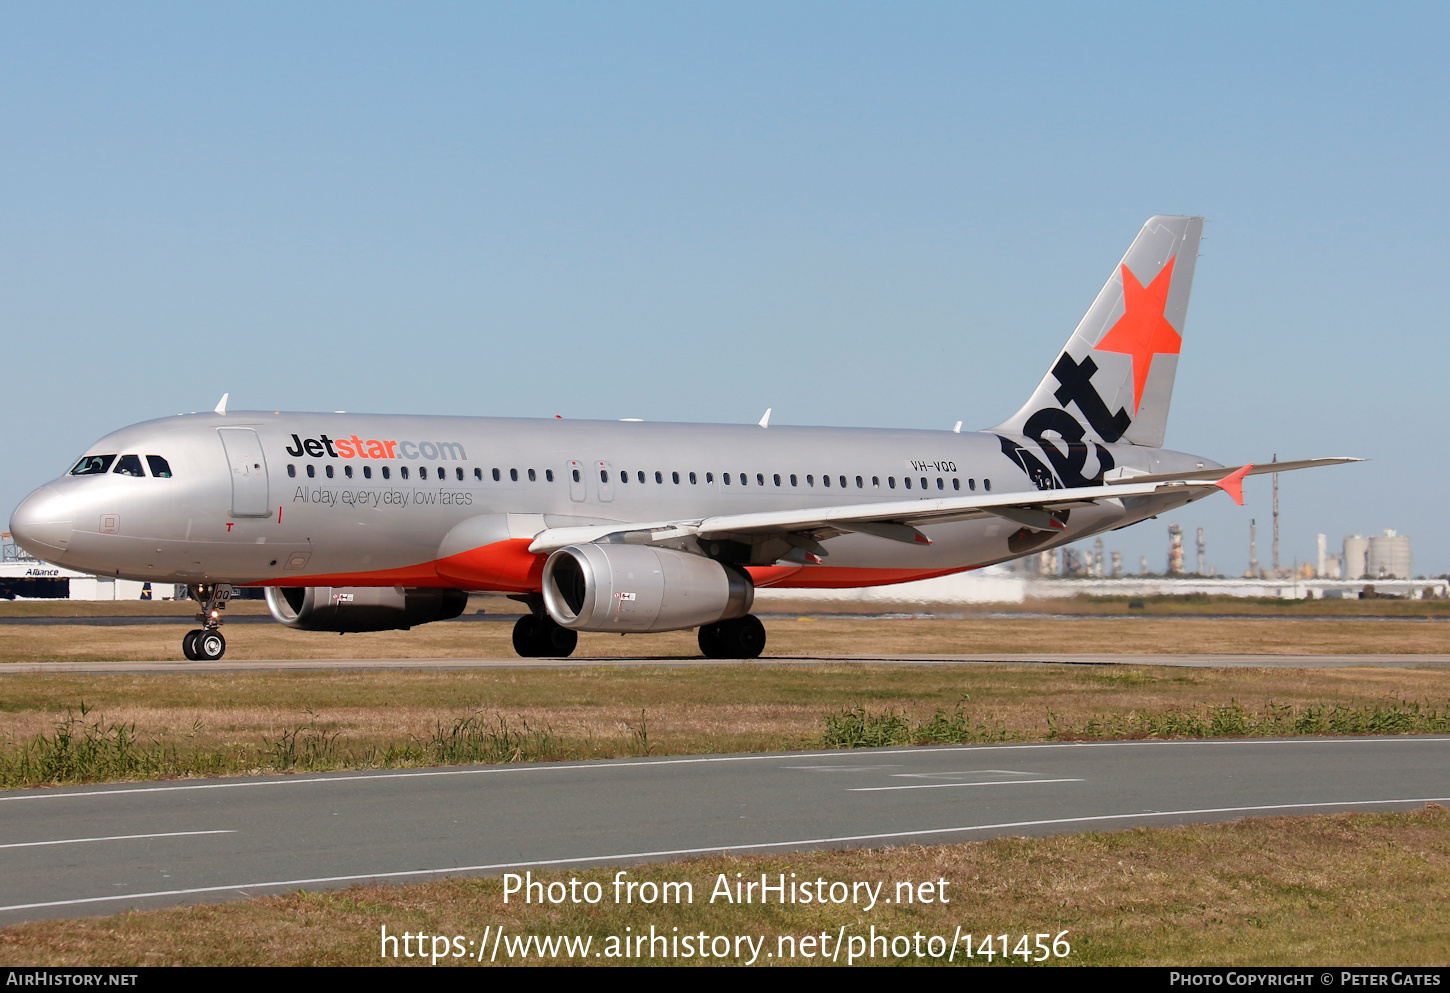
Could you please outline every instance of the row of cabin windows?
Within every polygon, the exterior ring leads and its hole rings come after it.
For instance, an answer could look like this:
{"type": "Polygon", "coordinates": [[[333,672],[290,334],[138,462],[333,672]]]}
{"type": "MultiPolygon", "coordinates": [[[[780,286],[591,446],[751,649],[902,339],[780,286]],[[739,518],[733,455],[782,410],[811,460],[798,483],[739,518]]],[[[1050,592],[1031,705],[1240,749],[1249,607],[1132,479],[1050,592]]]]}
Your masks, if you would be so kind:
{"type": "MultiPolygon", "coordinates": [[[[751,478],[749,473],[737,473],[738,485],[749,486],[751,478]]],[[[850,484],[847,475],[834,476],[840,489],[848,488],[850,484]]],[[[765,473],[756,473],[754,477],[755,485],[763,487],[767,485],[765,473]]],[[[618,471],[617,476],[619,482],[627,484],[631,479],[629,471],[618,471]]],[[[721,473],[721,480],[724,485],[735,485],[732,473],[721,473]]],[[[822,485],[828,488],[833,486],[833,476],[823,474],[820,479],[822,485]]],[[[610,483],[610,470],[599,470],[600,483],[610,483]]],[[[918,477],[920,489],[927,490],[931,487],[929,477],[918,477]]],[[[865,477],[858,475],[854,477],[855,488],[865,489],[865,477]]],[[[936,490],[946,490],[946,480],[942,477],[936,477],[935,484],[936,490]]],[[[962,488],[961,479],[953,477],[951,481],[952,490],[959,492],[962,488]]],[[[903,477],[901,481],[904,488],[909,490],[913,488],[913,477],[903,477]]],[[[804,476],[807,486],[815,487],[817,478],[811,473],[804,476]]],[[[799,476],[789,473],[788,480],[791,487],[799,487],[799,476]]],[[[779,473],[770,476],[775,487],[783,486],[782,477],[779,473]]],[[[897,477],[887,476],[887,487],[894,490],[897,486],[897,477]]],[[[640,484],[648,480],[644,471],[636,471],[635,477],[640,484]]],[[[871,487],[879,489],[881,485],[881,477],[871,476],[871,487]]],[[[657,470],[653,475],[656,483],[664,483],[664,474],[657,470]]],[[[976,480],[970,477],[967,481],[967,490],[976,491],[976,480]]],[[[690,484],[697,484],[698,478],[696,472],[690,472],[687,477],[690,484]]],[[[673,483],[681,483],[681,474],[673,471],[670,475],[673,483]]],[[[714,483],[714,472],[705,472],[705,483],[714,483]]],[[[581,481],[580,470],[574,469],[573,478],[576,483],[581,481]]],[[[991,489],[990,479],[983,479],[983,487],[987,492],[991,489]]]]}
{"type": "MultiPolygon", "coordinates": [[[[819,479],[823,487],[849,488],[850,482],[846,475],[837,476],[823,475],[819,479]]],[[[429,466],[417,466],[418,480],[430,479],[429,466]]],[[[446,480],[449,472],[445,466],[437,466],[435,479],[446,480]]],[[[628,484],[631,480],[630,471],[617,471],[619,483],[628,484]]],[[[750,486],[750,474],[738,472],[738,485],[750,486]]],[[[401,465],[398,469],[400,480],[410,479],[410,467],[401,465]]],[[[729,472],[720,475],[723,485],[735,485],[736,481],[729,472]]],[[[929,490],[932,484],[928,477],[918,477],[920,490],[929,490]]],[[[765,473],[755,473],[755,485],[763,487],[767,484],[765,473]]],[[[334,465],[326,464],[323,468],[325,477],[330,479],[335,477],[334,465]]],[[[939,492],[946,489],[946,478],[936,476],[935,487],[939,492]]],[[[465,472],[462,467],[454,467],[455,481],[465,481],[465,472]]],[[[520,471],[515,468],[507,469],[510,481],[520,481],[520,471]]],[[[913,477],[902,477],[901,484],[907,490],[914,489],[913,477]]],[[[475,481],[484,481],[484,469],[476,467],[472,470],[475,481]]],[[[813,473],[804,475],[806,486],[815,487],[817,478],[813,473]]],[[[800,479],[796,473],[787,476],[790,487],[799,487],[800,479]]],[[[865,477],[858,475],[853,479],[856,489],[865,489],[865,477]]],[[[609,470],[599,470],[600,482],[608,484],[611,478],[609,470]]],[[[344,465],[343,472],[347,479],[355,478],[353,465],[344,465]]],[[[384,480],[392,479],[391,467],[384,466],[379,469],[384,480]]],[[[315,478],[316,472],[313,463],[304,466],[307,478],[315,478]]],[[[770,476],[775,487],[783,487],[782,475],[777,473],[770,476]]],[[[954,477],[950,480],[953,491],[962,491],[961,479],[954,477]]],[[[502,470],[493,467],[491,477],[494,482],[502,481],[502,470]]],[[[897,477],[888,476],[885,483],[889,489],[897,489],[897,477]]],[[[364,465],[361,470],[364,479],[372,479],[372,467],[364,465]]],[[[697,472],[688,472],[687,477],[691,486],[699,483],[697,472]]],[[[882,485],[880,476],[871,476],[871,488],[879,489],[882,485]]],[[[656,484],[664,484],[664,473],[656,470],[653,475],[656,484]]],[[[297,477],[296,464],[287,464],[288,477],[297,477]]],[[[529,482],[537,481],[536,469],[525,470],[529,482]]],[[[681,472],[670,472],[671,482],[681,484],[681,472]]],[[[572,478],[576,484],[582,481],[581,470],[573,469],[572,478]]],[[[647,483],[645,471],[637,471],[635,477],[639,483],[647,483]]],[[[554,473],[551,468],[543,471],[546,481],[554,482],[554,473]]],[[[706,484],[714,484],[714,472],[705,472],[704,476],[706,484]]],[[[977,480],[969,477],[966,489],[976,491],[977,480]]],[[[982,480],[984,490],[991,491],[990,478],[982,480]]]]}
{"type": "MultiPolygon", "coordinates": [[[[417,476],[420,481],[430,479],[429,466],[417,466],[417,476]]],[[[438,466],[434,477],[440,481],[448,479],[448,467],[438,466]]],[[[398,469],[399,479],[406,480],[410,479],[410,467],[401,465],[398,469]]],[[[454,467],[454,480],[461,482],[466,479],[464,467],[454,467]]],[[[336,478],[333,464],[325,464],[322,469],[327,479],[336,478]]],[[[484,480],[484,470],[478,466],[472,469],[473,478],[480,482],[484,480]]],[[[316,466],[307,463],[304,467],[307,478],[316,478],[316,466]]],[[[527,481],[536,482],[539,476],[534,468],[525,469],[527,481]]],[[[380,470],[382,480],[392,479],[391,466],[382,466],[380,470]]],[[[364,465],[362,469],[362,479],[373,479],[373,467],[364,465]]],[[[520,480],[520,471],[516,468],[507,469],[510,480],[516,482],[520,480]]],[[[344,478],[354,479],[354,466],[343,465],[344,478]]],[[[496,482],[503,480],[500,468],[492,468],[491,479],[496,482]]],[[[554,482],[554,473],[552,469],[545,469],[543,474],[547,482],[554,482]]],[[[296,464],[287,464],[288,477],[297,477],[296,464]]]]}

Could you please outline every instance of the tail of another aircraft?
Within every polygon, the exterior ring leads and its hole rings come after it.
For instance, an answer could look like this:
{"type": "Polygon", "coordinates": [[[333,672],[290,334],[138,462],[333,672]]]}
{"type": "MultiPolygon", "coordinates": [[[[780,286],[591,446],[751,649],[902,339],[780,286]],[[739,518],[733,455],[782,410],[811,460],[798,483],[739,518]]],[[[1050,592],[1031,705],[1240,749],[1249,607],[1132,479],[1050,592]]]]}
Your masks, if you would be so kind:
{"type": "Polygon", "coordinates": [[[1086,441],[1125,442],[1150,447],[1162,447],[1203,221],[1197,217],[1157,216],[1148,219],[1027,404],[1014,417],[990,430],[1041,440],[1050,431],[1070,446],[1086,441]]]}

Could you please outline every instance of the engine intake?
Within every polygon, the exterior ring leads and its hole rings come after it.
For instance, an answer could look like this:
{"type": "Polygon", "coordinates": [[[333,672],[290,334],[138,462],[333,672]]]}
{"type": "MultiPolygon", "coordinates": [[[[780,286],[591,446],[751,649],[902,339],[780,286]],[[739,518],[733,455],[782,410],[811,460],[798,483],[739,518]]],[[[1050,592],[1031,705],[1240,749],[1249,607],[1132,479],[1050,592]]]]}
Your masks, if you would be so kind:
{"type": "Polygon", "coordinates": [[[753,605],[754,585],[743,570],[701,556],[675,550],[625,544],[586,544],[560,548],[549,557],[543,571],[543,595],[548,615],[565,628],[590,631],[644,632],[686,629],[746,615],[753,605]]]}
{"type": "Polygon", "coordinates": [[[267,587],[266,592],[267,605],[274,618],[287,626],[302,630],[352,633],[391,630],[405,630],[415,625],[458,617],[466,607],[468,596],[465,591],[450,589],[383,587],[336,588],[332,587],[267,587]]]}

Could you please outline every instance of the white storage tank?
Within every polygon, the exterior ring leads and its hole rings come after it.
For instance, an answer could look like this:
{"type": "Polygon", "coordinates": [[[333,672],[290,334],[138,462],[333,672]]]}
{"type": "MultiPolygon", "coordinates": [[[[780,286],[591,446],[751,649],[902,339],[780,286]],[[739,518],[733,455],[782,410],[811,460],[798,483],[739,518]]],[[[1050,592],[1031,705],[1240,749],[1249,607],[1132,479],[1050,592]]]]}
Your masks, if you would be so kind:
{"type": "Polygon", "coordinates": [[[1368,541],[1366,574],[1372,579],[1385,578],[1408,579],[1412,577],[1411,564],[1411,541],[1409,536],[1400,535],[1391,529],[1386,529],[1383,535],[1370,537],[1368,541]]]}
{"type": "Polygon", "coordinates": [[[1368,555],[1369,539],[1359,535],[1345,536],[1343,543],[1343,578],[1351,580],[1357,580],[1365,577],[1368,566],[1368,555]]]}

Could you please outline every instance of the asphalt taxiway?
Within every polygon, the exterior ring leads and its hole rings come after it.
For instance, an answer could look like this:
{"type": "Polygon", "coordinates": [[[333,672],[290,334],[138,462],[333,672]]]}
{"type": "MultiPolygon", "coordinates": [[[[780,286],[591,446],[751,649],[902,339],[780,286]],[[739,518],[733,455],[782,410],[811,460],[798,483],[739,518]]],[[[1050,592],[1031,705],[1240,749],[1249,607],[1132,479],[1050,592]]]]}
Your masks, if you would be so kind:
{"type": "Polygon", "coordinates": [[[0,677],[7,673],[108,674],[335,670],[549,668],[577,668],[595,666],[738,666],[744,664],[801,665],[837,664],[914,665],[1011,664],[1260,668],[1340,668],[1353,667],[1414,668],[1450,666],[1450,654],[1362,654],[1340,655],[1316,654],[1294,655],[1272,654],[1240,655],[1216,654],[963,654],[766,656],[745,664],[738,660],[714,660],[701,657],[575,657],[564,659],[480,658],[222,660],[215,662],[190,662],[179,660],[115,661],[58,661],[0,664],[0,677]]]}
{"type": "Polygon", "coordinates": [[[710,853],[752,853],[957,842],[1006,835],[1034,835],[1352,810],[1401,810],[1450,800],[1450,735],[1022,744],[676,757],[142,783],[0,792],[0,924],[47,917],[70,917],[368,882],[415,882],[451,875],[492,875],[523,868],[548,871],[663,860],[710,853]]]}

